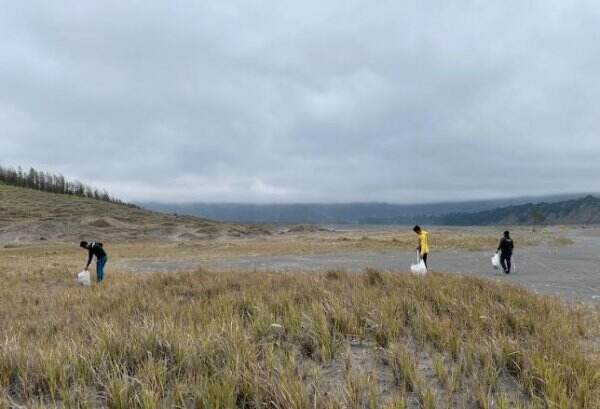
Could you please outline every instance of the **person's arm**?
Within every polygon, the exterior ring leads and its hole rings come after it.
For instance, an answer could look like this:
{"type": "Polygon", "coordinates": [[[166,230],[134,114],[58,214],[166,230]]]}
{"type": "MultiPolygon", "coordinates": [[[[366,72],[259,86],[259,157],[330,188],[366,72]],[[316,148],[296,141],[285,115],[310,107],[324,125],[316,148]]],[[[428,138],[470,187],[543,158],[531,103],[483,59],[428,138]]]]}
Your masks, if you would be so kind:
{"type": "Polygon", "coordinates": [[[504,239],[501,239],[500,241],[497,249],[497,253],[501,251],[502,246],[504,239]]]}
{"type": "Polygon", "coordinates": [[[88,249],[89,255],[88,260],[86,266],[86,270],[88,269],[93,257],[93,254],[91,246],[88,249]]]}
{"type": "Polygon", "coordinates": [[[510,247],[511,253],[514,249],[514,241],[511,241],[510,243],[510,247]]]}

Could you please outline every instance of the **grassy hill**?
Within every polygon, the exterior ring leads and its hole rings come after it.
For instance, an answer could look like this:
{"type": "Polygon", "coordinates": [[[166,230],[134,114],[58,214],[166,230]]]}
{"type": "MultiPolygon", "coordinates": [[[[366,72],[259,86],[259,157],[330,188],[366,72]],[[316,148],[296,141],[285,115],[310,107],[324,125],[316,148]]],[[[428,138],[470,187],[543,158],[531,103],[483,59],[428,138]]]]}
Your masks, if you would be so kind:
{"type": "Polygon", "coordinates": [[[212,238],[227,235],[241,236],[256,233],[265,233],[265,230],[259,227],[225,224],[197,217],[168,215],[142,209],[127,205],[112,203],[77,196],[49,193],[25,188],[10,186],[0,182],[0,244],[46,240],[63,241],[71,241],[83,239],[120,241],[135,240],[159,240],[170,241],[212,238]]]}
{"type": "Polygon", "coordinates": [[[587,196],[583,198],[552,203],[532,203],[495,209],[473,213],[456,213],[440,217],[436,220],[439,224],[458,225],[506,225],[541,224],[560,225],[583,224],[600,224],[600,199],[593,196],[587,196]]]}

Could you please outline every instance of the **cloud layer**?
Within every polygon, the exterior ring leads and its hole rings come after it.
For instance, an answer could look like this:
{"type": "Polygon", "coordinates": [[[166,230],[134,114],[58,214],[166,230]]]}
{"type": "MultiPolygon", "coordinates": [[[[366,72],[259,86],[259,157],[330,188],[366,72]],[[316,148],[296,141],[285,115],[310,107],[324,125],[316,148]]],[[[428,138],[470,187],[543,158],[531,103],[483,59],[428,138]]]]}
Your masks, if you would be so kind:
{"type": "Polygon", "coordinates": [[[268,2],[144,2],[119,0],[94,3],[74,1],[5,2],[0,13],[0,163],[45,168],[96,184],[127,200],[272,202],[357,201],[417,202],[579,191],[600,191],[600,25],[600,6],[594,1],[562,2],[557,1],[451,2],[278,1],[268,2]]]}

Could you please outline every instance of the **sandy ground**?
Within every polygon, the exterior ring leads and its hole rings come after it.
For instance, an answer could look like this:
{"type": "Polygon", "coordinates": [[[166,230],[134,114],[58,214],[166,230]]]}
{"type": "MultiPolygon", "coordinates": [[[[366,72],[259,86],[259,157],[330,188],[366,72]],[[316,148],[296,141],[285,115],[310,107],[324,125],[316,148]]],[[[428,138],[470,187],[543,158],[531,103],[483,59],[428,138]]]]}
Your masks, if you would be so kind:
{"type": "MultiPolygon", "coordinates": [[[[566,299],[600,302],[600,228],[570,230],[564,233],[574,244],[566,246],[534,246],[519,248],[518,243],[514,256],[516,271],[509,276],[493,269],[490,262],[494,249],[488,251],[450,250],[436,251],[432,249],[429,262],[431,271],[438,271],[476,275],[496,280],[523,285],[537,292],[560,296],[566,299]]],[[[203,259],[167,260],[156,259],[123,261],[118,268],[134,272],[162,272],[192,270],[200,268],[211,270],[258,271],[324,271],[334,269],[357,271],[370,267],[386,270],[402,272],[408,271],[416,256],[413,252],[384,249],[379,251],[370,250],[362,251],[345,251],[322,254],[246,255],[207,260],[203,259]]]]}

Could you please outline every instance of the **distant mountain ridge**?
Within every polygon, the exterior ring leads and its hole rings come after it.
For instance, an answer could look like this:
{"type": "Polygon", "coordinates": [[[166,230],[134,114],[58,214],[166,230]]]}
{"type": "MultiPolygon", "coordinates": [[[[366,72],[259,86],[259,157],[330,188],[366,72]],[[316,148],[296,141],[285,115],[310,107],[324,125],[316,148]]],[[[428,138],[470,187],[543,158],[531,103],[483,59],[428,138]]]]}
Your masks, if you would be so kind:
{"type": "Polygon", "coordinates": [[[161,212],[191,215],[227,222],[258,223],[282,223],[349,224],[411,224],[415,223],[430,224],[466,224],[481,223],[488,218],[494,219],[496,210],[520,206],[528,206],[535,202],[558,203],[582,197],[586,194],[564,194],[539,197],[525,197],[504,199],[405,205],[382,203],[313,204],[252,204],[230,203],[199,203],[181,204],[159,203],[137,203],[143,207],[161,212]],[[470,215],[477,215],[470,219],[470,215]],[[474,223],[468,223],[469,219],[474,223]]]}
{"type": "Polygon", "coordinates": [[[435,224],[456,225],[516,225],[531,224],[561,225],[584,224],[591,225],[600,223],[600,198],[590,195],[582,198],[552,203],[544,202],[535,204],[531,203],[471,213],[458,213],[445,215],[435,218],[435,224]]]}

